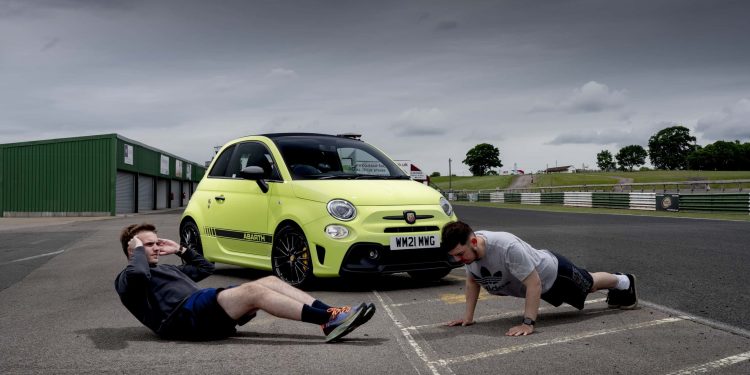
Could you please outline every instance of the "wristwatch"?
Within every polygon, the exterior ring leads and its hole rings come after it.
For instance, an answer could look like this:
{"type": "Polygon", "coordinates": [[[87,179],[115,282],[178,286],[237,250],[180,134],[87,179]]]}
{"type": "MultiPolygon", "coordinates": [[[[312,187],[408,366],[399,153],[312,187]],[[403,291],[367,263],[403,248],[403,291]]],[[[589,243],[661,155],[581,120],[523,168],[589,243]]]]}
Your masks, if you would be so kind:
{"type": "Polygon", "coordinates": [[[527,325],[533,326],[535,325],[535,321],[533,319],[526,317],[524,317],[522,323],[522,324],[527,325]]]}

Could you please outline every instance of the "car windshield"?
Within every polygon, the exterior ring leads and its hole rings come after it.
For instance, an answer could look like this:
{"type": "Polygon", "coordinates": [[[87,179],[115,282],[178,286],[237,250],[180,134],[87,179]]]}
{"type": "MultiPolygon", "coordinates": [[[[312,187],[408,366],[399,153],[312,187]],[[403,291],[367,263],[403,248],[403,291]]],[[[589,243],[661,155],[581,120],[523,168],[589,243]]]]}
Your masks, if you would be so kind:
{"type": "Polygon", "coordinates": [[[394,162],[377,149],[362,141],[346,138],[309,135],[273,137],[273,140],[277,145],[294,180],[303,179],[410,179],[394,162]]]}

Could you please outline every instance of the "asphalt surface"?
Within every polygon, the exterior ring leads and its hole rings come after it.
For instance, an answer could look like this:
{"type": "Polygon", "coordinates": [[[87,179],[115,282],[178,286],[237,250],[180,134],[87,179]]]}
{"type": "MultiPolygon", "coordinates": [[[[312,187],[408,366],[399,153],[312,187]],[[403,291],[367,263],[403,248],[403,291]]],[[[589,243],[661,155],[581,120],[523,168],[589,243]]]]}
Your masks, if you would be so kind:
{"type": "MultiPolygon", "coordinates": [[[[325,344],[319,327],[278,319],[263,313],[239,330],[237,337],[209,342],[182,342],[161,340],[136,321],[120,303],[112,285],[115,275],[127,264],[117,241],[119,230],[129,223],[147,221],[156,223],[162,237],[177,238],[178,213],[161,214],[10,229],[0,225],[0,272],[16,275],[2,280],[0,302],[0,373],[221,373],[397,374],[562,373],[691,374],[695,373],[750,374],[750,334],[747,329],[748,290],[741,279],[748,274],[748,223],[603,215],[567,214],[457,206],[458,215],[478,229],[507,230],[518,235],[537,247],[557,251],[591,270],[636,272],[643,307],[632,311],[606,309],[603,293],[593,293],[583,311],[542,304],[536,332],[529,337],[509,338],[502,334],[519,320],[524,306],[521,299],[481,295],[475,316],[478,324],[467,327],[446,327],[441,323],[463,316],[464,270],[456,269],[441,282],[419,283],[402,274],[367,280],[334,279],[318,282],[308,292],[329,304],[352,304],[358,301],[371,301],[379,308],[372,320],[336,344],[325,344]]],[[[215,275],[200,283],[204,286],[222,286],[250,281],[266,274],[219,264],[215,275]]]]}

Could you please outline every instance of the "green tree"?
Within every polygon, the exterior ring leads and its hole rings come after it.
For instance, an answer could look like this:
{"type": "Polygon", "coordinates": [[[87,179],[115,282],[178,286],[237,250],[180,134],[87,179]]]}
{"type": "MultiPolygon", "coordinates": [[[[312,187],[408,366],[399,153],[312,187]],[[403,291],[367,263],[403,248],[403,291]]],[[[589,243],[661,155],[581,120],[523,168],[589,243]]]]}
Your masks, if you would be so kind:
{"type": "Polygon", "coordinates": [[[634,169],[632,168],[645,164],[645,160],[648,155],[646,151],[642,146],[638,145],[630,145],[624,147],[619,151],[615,157],[621,169],[627,169],[631,171],[634,169]]]}
{"type": "Polygon", "coordinates": [[[690,130],[682,126],[673,126],[661,130],[651,137],[648,143],[650,161],[656,168],[668,170],[685,169],[688,167],[688,157],[696,148],[695,144],[696,138],[690,135],[690,130]]]}
{"type": "Polygon", "coordinates": [[[746,170],[750,169],[750,143],[743,144],[738,141],[731,142],[725,141],[717,141],[704,147],[699,147],[688,156],[688,164],[691,169],[714,170],[746,170]]]}
{"type": "Polygon", "coordinates": [[[441,176],[440,172],[436,171],[435,171],[430,174],[430,177],[439,177],[441,176]]]}
{"type": "Polygon", "coordinates": [[[604,171],[616,169],[616,165],[613,159],[611,152],[607,150],[603,150],[597,154],[597,164],[600,170],[604,171]]]}
{"type": "Polygon", "coordinates": [[[467,165],[468,165],[471,172],[474,176],[483,176],[487,174],[487,171],[494,167],[499,168],[503,166],[499,157],[499,150],[491,144],[485,143],[477,145],[467,152],[466,157],[462,162],[467,165]]]}

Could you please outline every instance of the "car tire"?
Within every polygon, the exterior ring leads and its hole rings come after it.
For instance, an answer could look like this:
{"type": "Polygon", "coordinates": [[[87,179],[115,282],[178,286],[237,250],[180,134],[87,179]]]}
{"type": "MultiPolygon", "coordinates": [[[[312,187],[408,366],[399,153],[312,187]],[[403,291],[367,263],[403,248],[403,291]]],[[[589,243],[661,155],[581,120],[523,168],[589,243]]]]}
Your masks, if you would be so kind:
{"type": "Polygon", "coordinates": [[[180,230],[180,243],[186,247],[194,250],[202,256],[204,255],[200,236],[200,232],[196,224],[192,221],[188,220],[189,221],[184,222],[180,230]]]}
{"type": "Polygon", "coordinates": [[[279,229],[274,236],[272,254],[272,268],[274,275],[292,286],[299,287],[310,283],[313,278],[312,258],[308,243],[304,234],[296,225],[286,224],[279,229]]]}
{"type": "Polygon", "coordinates": [[[436,281],[441,279],[450,273],[452,270],[450,267],[445,269],[435,269],[416,271],[409,271],[408,274],[416,280],[423,281],[436,281]]]}

